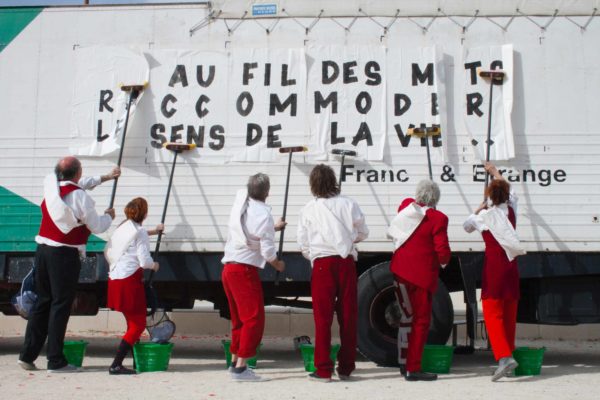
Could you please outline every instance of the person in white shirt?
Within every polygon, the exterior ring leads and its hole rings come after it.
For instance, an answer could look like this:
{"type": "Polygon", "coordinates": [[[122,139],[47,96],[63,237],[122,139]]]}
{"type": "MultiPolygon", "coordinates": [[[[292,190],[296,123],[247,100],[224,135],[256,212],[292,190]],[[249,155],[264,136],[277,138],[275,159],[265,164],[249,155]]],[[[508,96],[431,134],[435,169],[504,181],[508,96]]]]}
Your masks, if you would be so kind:
{"type": "Polygon", "coordinates": [[[342,380],[348,380],[355,367],[357,336],[357,275],[356,268],[357,252],[355,244],[367,238],[369,233],[364,216],[355,200],[340,195],[340,190],[333,170],[328,166],[321,164],[313,168],[309,179],[311,191],[315,197],[302,209],[298,223],[297,240],[303,255],[311,261],[312,267],[311,288],[314,322],[315,320],[315,351],[314,356],[316,371],[309,375],[309,379],[326,382],[331,381],[334,364],[330,358],[331,336],[331,325],[335,311],[339,323],[341,345],[338,355],[337,375],[342,380]]]}
{"type": "Polygon", "coordinates": [[[109,369],[110,375],[135,374],[135,370],[127,368],[122,365],[124,359],[138,340],[146,327],[146,298],[143,280],[143,269],[149,269],[158,272],[159,266],[158,262],[154,262],[150,254],[149,235],[155,235],[163,230],[164,226],[160,224],[153,230],[146,230],[141,226],[148,214],[148,204],[144,198],[139,197],[133,199],[125,206],[124,213],[127,219],[116,229],[106,246],[104,253],[109,266],[109,273],[107,303],[107,307],[123,313],[127,323],[127,330],[120,343],[115,357],[109,369]]]}
{"type": "Polygon", "coordinates": [[[96,213],[94,200],[85,192],[106,181],[120,176],[120,168],[115,168],[107,175],[90,178],[82,178],[82,169],[80,161],[74,157],[65,157],[57,163],[54,174],[47,175],[44,182],[44,199],[41,205],[42,216],[39,233],[35,239],[38,245],[35,256],[35,290],[38,297],[29,317],[24,340],[18,363],[24,370],[33,370],[37,369],[34,363],[47,339],[48,372],[75,372],[80,369],[69,364],[63,354],[63,342],[72,304],[75,297],[81,264],[80,257],[85,256],[85,248],[90,233],[102,233],[109,228],[114,218],[114,209],[107,209],[102,216],[96,213]]]}
{"type": "Polygon", "coordinates": [[[281,219],[275,224],[271,215],[271,207],[265,204],[270,189],[270,181],[267,175],[259,173],[250,177],[247,184],[247,190],[238,191],[230,216],[228,227],[228,238],[224,249],[222,281],[228,301],[232,325],[230,350],[232,355],[232,366],[230,370],[232,379],[238,381],[262,381],[266,380],[247,368],[247,359],[254,357],[263,335],[265,319],[263,292],[258,270],[263,268],[267,262],[278,271],[282,272],[285,268],[285,263],[278,259],[274,241],[275,231],[285,228],[285,223],[281,219]]]}

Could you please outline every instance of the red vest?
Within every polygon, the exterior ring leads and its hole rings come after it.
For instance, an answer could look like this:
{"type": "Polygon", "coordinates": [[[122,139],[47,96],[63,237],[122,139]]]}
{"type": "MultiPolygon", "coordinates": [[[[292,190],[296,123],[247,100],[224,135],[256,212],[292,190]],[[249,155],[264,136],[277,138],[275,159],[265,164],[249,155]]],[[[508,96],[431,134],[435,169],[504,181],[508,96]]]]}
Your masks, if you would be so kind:
{"type": "MultiPolygon", "coordinates": [[[[482,234],[485,244],[485,253],[484,266],[482,272],[482,286],[481,299],[495,299],[518,300],[520,296],[519,277],[519,273],[516,259],[509,261],[505,251],[489,230],[484,230],[482,234]]],[[[508,218],[513,227],[516,228],[516,216],[512,207],[508,206],[508,218]]]]}
{"type": "MultiPolygon", "coordinates": [[[[49,239],[62,244],[71,245],[85,245],[91,233],[85,224],[74,228],[66,234],[61,231],[54,223],[49,214],[44,200],[41,205],[42,217],[39,233],[39,236],[49,239]]],[[[74,184],[68,184],[59,188],[60,192],[60,197],[63,198],[68,194],[76,190],[83,190],[74,184]]]]}

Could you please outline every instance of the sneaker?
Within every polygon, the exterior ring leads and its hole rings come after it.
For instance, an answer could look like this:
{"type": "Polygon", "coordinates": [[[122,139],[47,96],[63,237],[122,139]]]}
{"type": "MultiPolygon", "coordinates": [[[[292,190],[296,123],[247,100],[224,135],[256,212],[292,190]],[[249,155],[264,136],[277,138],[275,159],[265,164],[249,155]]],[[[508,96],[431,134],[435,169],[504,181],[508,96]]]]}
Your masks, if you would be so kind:
{"type": "Polygon", "coordinates": [[[109,374],[112,375],[133,375],[137,373],[135,370],[127,368],[122,365],[117,366],[109,368],[109,374]]]}
{"type": "Polygon", "coordinates": [[[258,375],[252,370],[248,368],[246,368],[243,372],[239,373],[231,373],[232,380],[239,382],[260,382],[267,381],[270,379],[262,377],[258,375]]]}
{"type": "Polygon", "coordinates": [[[499,360],[499,365],[491,378],[492,382],[494,382],[505,376],[509,375],[518,365],[515,359],[511,357],[504,357],[499,360]]]}
{"type": "Polygon", "coordinates": [[[23,369],[27,371],[33,371],[37,370],[37,368],[33,362],[27,362],[22,360],[18,360],[17,364],[23,369]]]}
{"type": "Polygon", "coordinates": [[[314,372],[310,374],[309,373],[308,378],[309,380],[318,382],[327,383],[331,382],[332,381],[331,378],[327,378],[319,376],[316,372],[314,372]]]}
{"type": "Polygon", "coordinates": [[[234,373],[234,366],[230,366],[229,368],[228,366],[228,372],[230,373],[234,373]]]}
{"type": "Polygon", "coordinates": [[[437,380],[437,374],[436,374],[425,372],[419,371],[421,372],[413,372],[407,371],[405,376],[405,380],[408,381],[432,381],[437,380]]]}
{"type": "Polygon", "coordinates": [[[83,369],[79,367],[69,364],[61,368],[55,369],[48,369],[47,372],[50,373],[72,373],[81,372],[83,369]]]}

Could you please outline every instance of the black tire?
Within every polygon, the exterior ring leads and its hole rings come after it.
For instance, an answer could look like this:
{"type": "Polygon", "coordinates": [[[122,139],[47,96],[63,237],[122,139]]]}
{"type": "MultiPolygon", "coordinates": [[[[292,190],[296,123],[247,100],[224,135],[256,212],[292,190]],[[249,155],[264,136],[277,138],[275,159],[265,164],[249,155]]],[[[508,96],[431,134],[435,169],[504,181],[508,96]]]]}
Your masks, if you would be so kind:
{"type": "MultiPolygon", "coordinates": [[[[385,262],[372,267],[360,276],[358,282],[358,348],[361,354],[378,365],[387,366],[397,366],[397,327],[393,327],[393,320],[397,315],[397,309],[393,275],[389,269],[389,262],[385,262]]],[[[450,336],[453,324],[453,308],[449,293],[443,282],[439,281],[439,285],[433,299],[432,319],[427,343],[434,344],[445,344],[450,336]]]]}

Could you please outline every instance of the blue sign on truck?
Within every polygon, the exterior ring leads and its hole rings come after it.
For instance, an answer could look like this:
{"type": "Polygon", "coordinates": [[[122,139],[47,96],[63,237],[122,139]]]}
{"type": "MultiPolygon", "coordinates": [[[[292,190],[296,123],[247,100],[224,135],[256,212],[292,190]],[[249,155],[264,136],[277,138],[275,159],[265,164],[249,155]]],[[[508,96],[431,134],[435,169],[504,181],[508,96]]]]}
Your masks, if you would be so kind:
{"type": "Polygon", "coordinates": [[[259,16],[276,15],[277,13],[277,5],[275,4],[254,4],[252,7],[252,15],[255,16],[259,16]]]}

